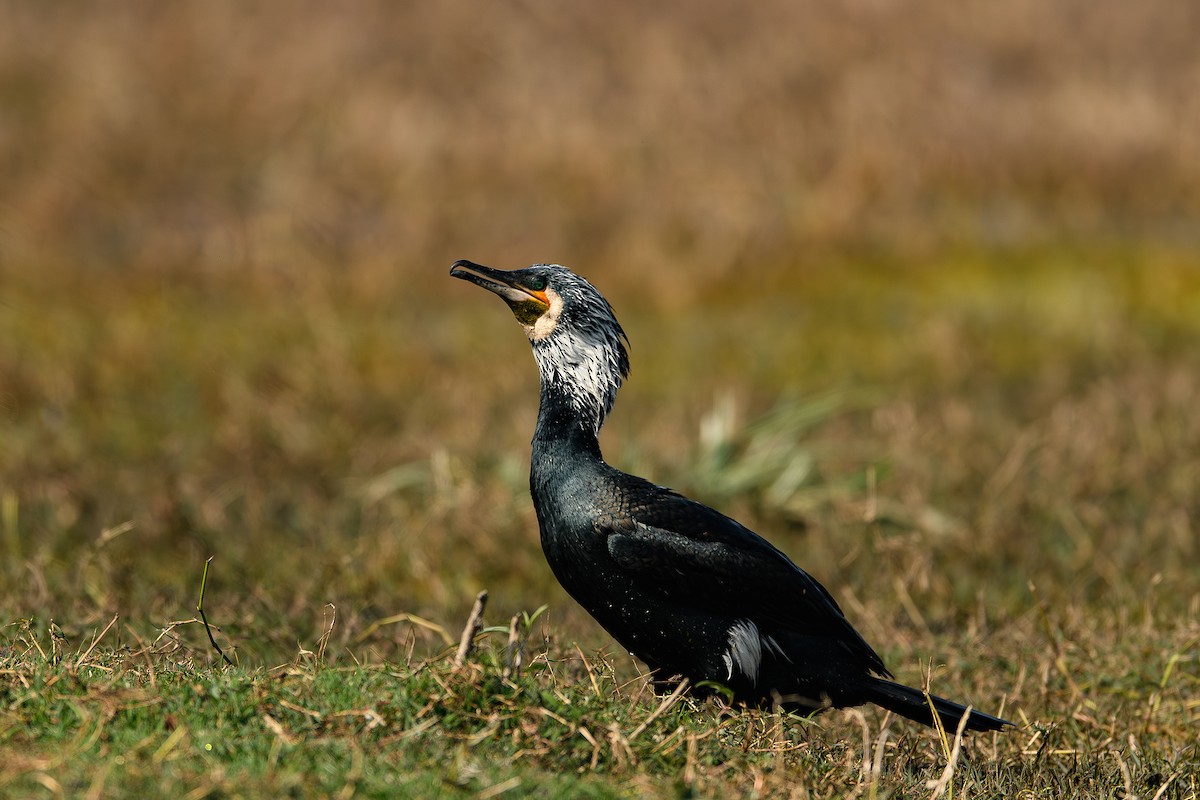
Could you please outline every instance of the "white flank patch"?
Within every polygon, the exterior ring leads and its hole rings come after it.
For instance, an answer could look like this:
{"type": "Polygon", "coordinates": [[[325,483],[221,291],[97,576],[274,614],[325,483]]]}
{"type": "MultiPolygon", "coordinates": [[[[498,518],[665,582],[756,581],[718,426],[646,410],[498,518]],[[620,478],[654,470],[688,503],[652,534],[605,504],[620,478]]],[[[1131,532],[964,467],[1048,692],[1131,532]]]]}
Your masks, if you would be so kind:
{"type": "Polygon", "coordinates": [[[757,680],[758,674],[762,659],[762,639],[756,626],[751,620],[739,620],[729,630],[729,648],[722,657],[727,667],[727,679],[732,679],[734,668],[753,681],[757,680]]]}

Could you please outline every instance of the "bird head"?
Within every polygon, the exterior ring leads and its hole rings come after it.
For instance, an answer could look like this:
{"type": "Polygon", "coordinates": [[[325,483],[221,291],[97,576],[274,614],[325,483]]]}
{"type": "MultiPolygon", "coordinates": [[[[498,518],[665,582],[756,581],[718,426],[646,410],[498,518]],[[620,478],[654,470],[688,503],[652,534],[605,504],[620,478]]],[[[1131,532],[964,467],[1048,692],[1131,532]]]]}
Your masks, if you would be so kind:
{"type": "Polygon", "coordinates": [[[597,431],[614,402],[617,390],[629,371],[625,334],[606,299],[586,280],[564,266],[540,264],[508,272],[460,260],[453,264],[450,274],[478,285],[498,295],[507,303],[531,342],[544,387],[554,387],[566,393],[579,413],[592,420],[597,431]]]}

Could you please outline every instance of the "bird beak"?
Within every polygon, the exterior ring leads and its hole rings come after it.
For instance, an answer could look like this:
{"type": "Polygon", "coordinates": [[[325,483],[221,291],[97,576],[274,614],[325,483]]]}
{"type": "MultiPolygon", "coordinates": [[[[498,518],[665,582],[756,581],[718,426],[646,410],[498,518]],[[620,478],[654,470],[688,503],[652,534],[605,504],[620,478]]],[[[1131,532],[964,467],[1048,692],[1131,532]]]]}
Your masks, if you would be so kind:
{"type": "Polygon", "coordinates": [[[532,290],[521,285],[511,272],[495,269],[464,260],[458,260],[452,266],[450,275],[470,282],[489,290],[503,298],[516,311],[516,306],[533,303],[538,306],[535,317],[549,308],[550,303],[545,292],[532,290]]]}

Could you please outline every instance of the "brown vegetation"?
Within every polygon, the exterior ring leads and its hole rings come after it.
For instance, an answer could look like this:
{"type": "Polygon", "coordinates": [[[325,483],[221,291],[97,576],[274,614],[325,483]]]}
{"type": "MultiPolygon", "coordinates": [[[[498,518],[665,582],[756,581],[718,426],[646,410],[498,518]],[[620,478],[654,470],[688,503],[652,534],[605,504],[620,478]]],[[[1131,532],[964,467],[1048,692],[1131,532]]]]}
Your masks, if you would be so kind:
{"type": "Polygon", "coordinates": [[[459,256],[508,268],[544,259],[573,265],[611,298],[632,340],[633,374],[602,441],[611,462],[705,498],[764,533],[824,581],[901,678],[918,684],[932,662],[935,689],[1019,719],[1024,729],[981,746],[966,779],[974,794],[1195,797],[1200,454],[1200,266],[1200,6],[1190,3],[607,3],[133,3],[4,3],[0,28],[0,623],[0,791],[87,790],[98,766],[129,794],[156,786],[235,793],[248,775],[262,793],[334,791],[278,764],[281,752],[312,759],[337,786],[385,788],[406,769],[430,787],[533,787],[594,770],[595,793],[866,792],[932,792],[950,751],[893,729],[880,785],[870,785],[856,717],[830,716],[817,728],[679,704],[643,728],[657,707],[623,655],[596,656],[609,640],[556,588],[539,551],[525,481],[537,386],[531,357],[508,313],[445,276],[459,256]],[[515,685],[497,669],[450,675],[424,620],[452,626],[487,587],[496,622],[549,603],[529,642],[529,669],[515,685]],[[203,561],[215,554],[205,607],[242,669],[222,673],[192,615],[203,561]],[[207,756],[200,739],[228,724],[249,744],[207,756]],[[193,695],[225,699],[199,716],[193,695]]]}

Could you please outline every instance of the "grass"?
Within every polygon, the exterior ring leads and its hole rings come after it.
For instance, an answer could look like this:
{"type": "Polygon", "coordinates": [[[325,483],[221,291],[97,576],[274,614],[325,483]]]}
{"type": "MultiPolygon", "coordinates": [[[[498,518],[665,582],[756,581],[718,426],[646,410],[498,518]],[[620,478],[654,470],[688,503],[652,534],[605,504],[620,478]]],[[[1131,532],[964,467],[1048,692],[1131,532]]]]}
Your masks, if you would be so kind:
{"type": "Polygon", "coordinates": [[[663,712],[635,668],[556,587],[538,552],[523,467],[536,396],[532,362],[503,308],[445,292],[447,313],[397,312],[365,298],[317,292],[278,310],[252,287],[178,286],[128,279],[117,291],[54,295],[62,307],[34,302],[53,281],[34,275],[10,281],[4,323],[20,347],[5,350],[4,628],[0,662],[0,793],[117,796],[154,792],[192,796],[508,794],[593,795],[928,796],[950,762],[950,790],[962,796],[1195,796],[1199,601],[1195,581],[1194,492],[1200,436],[1192,410],[1200,378],[1188,356],[1198,278],[1190,266],[1115,258],[1088,275],[1054,252],[1005,263],[992,259],[911,268],[907,284],[882,279],[870,264],[852,265],[826,281],[805,277],[803,315],[731,291],[676,316],[622,315],[634,343],[635,370],[605,438],[610,459],[714,501],[770,536],[824,581],[901,678],[1016,719],[1018,731],[973,739],[951,763],[952,741],[867,710],[800,720],[679,701],[663,712]],[[550,603],[530,628],[524,672],[504,679],[506,626],[489,630],[466,670],[454,670],[449,647],[478,588],[491,590],[494,621],[550,603]],[[237,666],[223,666],[193,614],[204,560],[214,554],[204,607],[237,666]],[[709,318],[736,342],[724,353],[706,337],[686,338],[709,318]],[[708,373],[681,371],[682,363],[712,355],[708,373]],[[803,393],[823,376],[835,393],[803,393]],[[791,361],[792,348],[811,349],[813,360],[791,361]]]}
{"type": "Polygon", "coordinates": [[[16,4],[0,28],[0,724],[0,796],[644,796],[1196,798],[1200,781],[1200,600],[1198,536],[1200,332],[1194,25],[1188,4],[1097,4],[1084,19],[1065,5],[818,5],[624,4],[564,20],[531,7],[446,3],[424,8],[357,1],[343,8],[125,3],[120,10],[16,4]],[[706,500],[766,535],[824,583],[901,679],[1015,719],[1018,729],[964,742],[862,709],[805,720],[652,696],[637,668],[557,587],[540,554],[525,476],[537,394],[533,360],[503,306],[445,276],[459,256],[508,267],[548,258],[577,266],[612,300],[632,341],[633,372],[601,441],[610,462],[706,500]],[[482,588],[490,591],[489,625],[465,667],[455,668],[452,644],[482,588]],[[508,675],[508,620],[529,614],[522,670],[508,675]],[[195,617],[201,573],[212,556],[204,605],[227,666],[195,617]]]}
{"type": "MultiPolygon", "coordinates": [[[[31,630],[11,631],[6,669],[3,790],[15,797],[41,793],[95,796],[158,793],[192,796],[364,796],[427,795],[652,796],[747,794],[839,797],[852,786],[872,796],[925,796],[942,775],[949,774],[948,796],[1000,796],[1023,790],[1035,796],[1127,796],[1188,797],[1196,792],[1193,692],[1180,679],[1179,629],[1148,620],[1137,626],[1135,647],[1113,641],[1096,653],[1057,646],[1042,674],[1022,674],[1016,693],[1029,705],[1067,701],[1074,710],[1069,718],[1028,720],[1022,731],[976,737],[949,762],[950,740],[880,723],[874,713],[840,712],[812,721],[650,696],[643,681],[619,679],[607,658],[543,640],[533,645],[530,665],[513,680],[502,675],[506,651],[491,634],[468,667],[457,671],[447,656],[334,666],[310,650],[275,668],[220,668],[180,642],[180,627],[138,647],[107,645],[41,653],[31,630]]],[[[967,672],[988,669],[989,657],[977,648],[953,666],[967,672]]]]}

